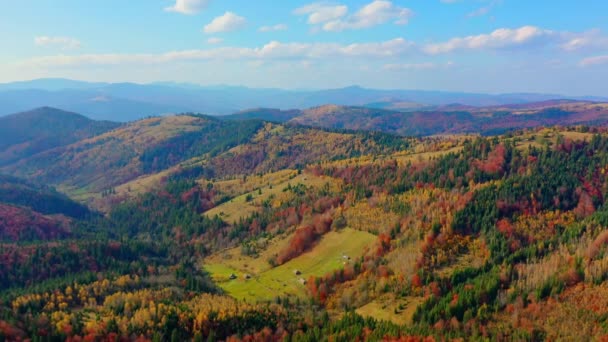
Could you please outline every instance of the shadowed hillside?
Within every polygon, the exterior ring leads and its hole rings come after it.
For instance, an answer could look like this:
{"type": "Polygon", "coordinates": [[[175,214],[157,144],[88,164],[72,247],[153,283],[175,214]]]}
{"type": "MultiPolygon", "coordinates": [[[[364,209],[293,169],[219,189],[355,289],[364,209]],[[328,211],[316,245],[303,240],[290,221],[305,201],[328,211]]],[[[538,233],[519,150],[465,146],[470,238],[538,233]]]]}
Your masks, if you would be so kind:
{"type": "Polygon", "coordinates": [[[119,123],[94,121],[82,115],[48,107],[43,107],[26,112],[0,117],[0,166],[19,160],[50,149],[67,145],[80,140],[104,133],[118,127],[119,123]]]}

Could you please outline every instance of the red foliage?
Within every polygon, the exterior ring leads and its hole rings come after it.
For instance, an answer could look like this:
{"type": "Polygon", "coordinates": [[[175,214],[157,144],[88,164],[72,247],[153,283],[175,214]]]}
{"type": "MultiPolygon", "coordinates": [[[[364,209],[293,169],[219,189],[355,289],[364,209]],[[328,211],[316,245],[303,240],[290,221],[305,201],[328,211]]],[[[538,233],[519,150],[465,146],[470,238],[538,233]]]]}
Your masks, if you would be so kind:
{"type": "Polygon", "coordinates": [[[290,241],[289,245],[287,248],[280,252],[277,258],[277,263],[280,265],[298,256],[311,247],[312,247],[317,238],[317,235],[313,226],[305,226],[296,230],[295,234],[290,241]]]}
{"type": "Polygon", "coordinates": [[[7,338],[7,340],[20,340],[24,337],[24,333],[18,329],[14,327],[5,321],[1,320],[0,321],[0,336],[3,336],[7,338]]]}
{"type": "Polygon", "coordinates": [[[330,212],[326,212],[322,214],[313,215],[313,223],[297,229],[288,246],[288,247],[281,251],[277,257],[276,261],[280,265],[298,256],[307,250],[314,246],[314,245],[322,235],[330,231],[333,220],[330,212]]]}
{"type": "Polygon", "coordinates": [[[412,278],[411,282],[413,287],[418,288],[422,287],[422,281],[419,275],[417,273],[413,275],[412,278]]]}
{"type": "Polygon", "coordinates": [[[326,233],[330,230],[333,220],[330,213],[326,213],[321,215],[316,215],[313,219],[313,224],[315,231],[318,235],[321,235],[326,233]]]}
{"type": "Polygon", "coordinates": [[[579,201],[577,206],[574,210],[574,213],[579,217],[585,217],[590,215],[594,213],[595,209],[591,196],[584,190],[580,192],[579,201]]]}
{"type": "Polygon", "coordinates": [[[19,242],[22,238],[48,240],[68,237],[70,235],[69,226],[69,219],[60,216],[52,217],[46,216],[39,213],[22,208],[4,204],[0,204],[0,239],[8,239],[19,242]]]}
{"type": "Polygon", "coordinates": [[[322,213],[332,208],[338,207],[341,201],[339,197],[324,197],[319,199],[315,202],[313,207],[316,212],[322,213]]]}
{"type": "Polygon", "coordinates": [[[197,200],[199,204],[197,208],[199,212],[203,212],[213,208],[215,206],[213,202],[213,198],[216,192],[210,191],[205,191],[196,186],[188,190],[181,194],[180,200],[185,203],[191,202],[197,200]]]}
{"type": "Polygon", "coordinates": [[[490,174],[496,174],[502,172],[505,161],[505,155],[506,151],[505,147],[501,144],[500,144],[495,147],[495,149],[489,153],[487,159],[483,161],[479,160],[474,161],[474,166],[481,171],[490,174]]]}
{"type": "Polygon", "coordinates": [[[598,236],[591,244],[588,248],[587,251],[587,256],[590,260],[595,258],[599,252],[603,245],[607,244],[608,242],[608,230],[604,230],[606,231],[601,232],[598,236]]]}
{"type": "Polygon", "coordinates": [[[508,239],[514,236],[514,228],[509,220],[509,219],[504,218],[500,220],[499,220],[496,225],[499,232],[503,234],[508,239]]]}
{"type": "Polygon", "coordinates": [[[377,270],[377,273],[378,277],[383,278],[388,278],[391,272],[389,268],[388,267],[384,265],[380,265],[377,270]]]}

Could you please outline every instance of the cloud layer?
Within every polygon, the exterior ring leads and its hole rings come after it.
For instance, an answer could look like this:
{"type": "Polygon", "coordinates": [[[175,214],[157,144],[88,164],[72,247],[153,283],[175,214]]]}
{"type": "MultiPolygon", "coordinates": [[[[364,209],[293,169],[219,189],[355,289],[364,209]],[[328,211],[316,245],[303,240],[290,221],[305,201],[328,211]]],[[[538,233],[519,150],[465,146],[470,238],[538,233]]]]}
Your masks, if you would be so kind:
{"type": "Polygon", "coordinates": [[[425,47],[424,51],[430,54],[436,54],[447,53],[459,50],[501,49],[521,46],[523,45],[537,43],[535,45],[544,44],[551,40],[555,36],[554,32],[533,26],[525,26],[516,29],[500,28],[488,34],[475,35],[459,38],[454,38],[446,42],[434,44],[430,44],[425,47]]]}
{"type": "Polygon", "coordinates": [[[32,58],[21,64],[25,66],[39,66],[46,67],[61,66],[65,67],[83,65],[114,65],[131,63],[150,64],[186,61],[226,60],[238,60],[242,59],[259,60],[302,59],[313,59],[337,57],[345,58],[398,57],[407,55],[414,45],[402,38],[398,38],[387,41],[378,42],[347,44],[329,43],[283,43],[276,41],[272,41],[260,47],[254,48],[222,47],[207,49],[175,51],[159,54],[93,54],[71,55],[60,55],[32,58]]]}
{"type": "Polygon", "coordinates": [[[55,37],[43,36],[39,36],[34,38],[34,42],[37,46],[48,47],[58,47],[62,49],[75,49],[81,47],[81,43],[79,40],[69,37],[55,37]]]}

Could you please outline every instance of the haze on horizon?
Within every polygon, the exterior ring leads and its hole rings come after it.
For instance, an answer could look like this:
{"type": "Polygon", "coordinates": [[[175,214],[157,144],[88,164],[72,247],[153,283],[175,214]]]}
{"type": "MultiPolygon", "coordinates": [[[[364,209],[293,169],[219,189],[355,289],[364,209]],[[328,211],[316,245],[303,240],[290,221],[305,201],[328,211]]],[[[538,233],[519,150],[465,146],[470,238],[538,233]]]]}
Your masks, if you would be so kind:
{"type": "Polygon", "coordinates": [[[0,16],[0,38],[4,43],[4,52],[0,56],[0,83],[40,78],[67,78],[98,82],[128,82],[147,83],[161,81],[187,82],[205,85],[224,84],[254,87],[328,89],[357,84],[366,88],[439,90],[490,93],[528,92],[607,96],[604,85],[608,70],[608,3],[600,0],[571,1],[477,0],[364,0],[321,2],[295,0],[291,1],[193,0],[135,0],[127,2],[115,0],[79,2],[66,0],[38,0],[26,2],[12,2],[4,6],[0,16]]]}

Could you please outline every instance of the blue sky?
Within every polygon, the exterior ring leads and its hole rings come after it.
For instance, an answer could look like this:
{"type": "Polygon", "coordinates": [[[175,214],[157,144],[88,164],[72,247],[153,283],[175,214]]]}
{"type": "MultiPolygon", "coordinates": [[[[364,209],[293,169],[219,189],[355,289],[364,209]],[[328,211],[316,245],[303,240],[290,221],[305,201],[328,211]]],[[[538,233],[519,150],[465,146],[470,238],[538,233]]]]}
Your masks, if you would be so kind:
{"type": "Polygon", "coordinates": [[[572,95],[608,95],[606,84],[608,73],[608,0],[390,0],[314,1],[286,0],[24,0],[7,2],[0,13],[0,40],[4,46],[0,55],[0,82],[47,77],[62,77],[92,81],[141,82],[167,81],[288,88],[332,88],[357,84],[365,87],[483,92],[545,92],[572,95]]]}

